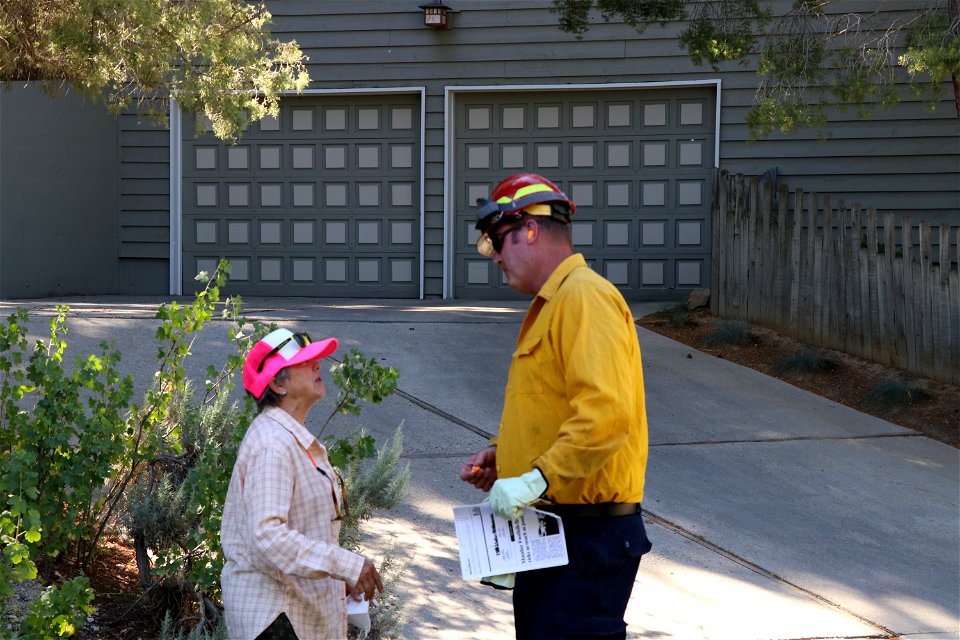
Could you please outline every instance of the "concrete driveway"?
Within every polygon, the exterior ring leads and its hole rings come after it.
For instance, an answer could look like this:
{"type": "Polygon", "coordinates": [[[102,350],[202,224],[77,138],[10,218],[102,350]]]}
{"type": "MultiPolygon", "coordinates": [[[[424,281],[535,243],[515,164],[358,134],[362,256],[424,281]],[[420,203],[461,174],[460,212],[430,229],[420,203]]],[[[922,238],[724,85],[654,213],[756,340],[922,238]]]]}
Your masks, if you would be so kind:
{"type": "MultiPolygon", "coordinates": [[[[642,329],[637,329],[644,359],[651,445],[644,505],[654,550],[643,559],[627,615],[630,638],[694,640],[786,640],[838,638],[957,639],[960,635],[960,451],[917,433],[855,411],[724,360],[710,357],[642,329]]],[[[320,336],[338,336],[342,350],[354,347],[400,369],[399,393],[355,418],[336,418],[324,435],[349,434],[362,425],[382,442],[402,423],[412,479],[402,506],[370,522],[367,543],[374,555],[396,545],[410,564],[399,590],[406,597],[406,637],[420,639],[490,639],[513,637],[510,595],[460,580],[451,507],[479,501],[482,495],[456,477],[462,459],[484,445],[498,423],[506,372],[526,303],[472,303],[451,301],[325,300],[283,298],[246,300],[247,315],[320,336]]],[[[70,353],[90,353],[100,339],[116,340],[124,355],[123,365],[144,389],[154,369],[153,312],[162,298],[77,298],[18,302],[30,309],[35,336],[44,330],[55,303],[71,304],[70,353]]],[[[199,378],[208,363],[220,363],[228,351],[225,323],[213,322],[196,343],[189,368],[199,378]]],[[[318,428],[333,405],[328,401],[313,410],[309,427],[318,428]]],[[[634,315],[650,313],[657,305],[637,303],[634,315]]],[[[4,315],[19,303],[0,302],[4,315]]]]}

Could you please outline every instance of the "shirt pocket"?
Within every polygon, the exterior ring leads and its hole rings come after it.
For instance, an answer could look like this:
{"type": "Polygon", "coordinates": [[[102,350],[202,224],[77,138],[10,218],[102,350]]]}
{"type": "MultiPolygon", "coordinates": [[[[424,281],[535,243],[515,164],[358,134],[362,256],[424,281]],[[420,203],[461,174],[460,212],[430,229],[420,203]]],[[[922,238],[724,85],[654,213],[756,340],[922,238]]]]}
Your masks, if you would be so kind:
{"type": "Polygon", "coordinates": [[[544,393],[544,384],[542,368],[544,357],[544,347],[541,335],[527,339],[518,347],[513,356],[508,387],[508,392],[514,395],[539,395],[544,393]]]}

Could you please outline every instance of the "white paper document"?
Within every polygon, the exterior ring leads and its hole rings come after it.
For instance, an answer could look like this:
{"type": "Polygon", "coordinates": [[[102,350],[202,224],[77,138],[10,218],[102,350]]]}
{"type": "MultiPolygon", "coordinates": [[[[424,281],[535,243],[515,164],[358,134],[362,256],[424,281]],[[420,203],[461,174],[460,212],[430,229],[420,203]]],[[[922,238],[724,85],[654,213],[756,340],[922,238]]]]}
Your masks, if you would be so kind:
{"type": "Polygon", "coordinates": [[[487,502],[480,504],[454,507],[454,520],[459,549],[462,575],[465,580],[483,577],[565,565],[568,561],[562,521],[559,516],[527,507],[518,518],[506,519],[496,515],[487,502]]]}

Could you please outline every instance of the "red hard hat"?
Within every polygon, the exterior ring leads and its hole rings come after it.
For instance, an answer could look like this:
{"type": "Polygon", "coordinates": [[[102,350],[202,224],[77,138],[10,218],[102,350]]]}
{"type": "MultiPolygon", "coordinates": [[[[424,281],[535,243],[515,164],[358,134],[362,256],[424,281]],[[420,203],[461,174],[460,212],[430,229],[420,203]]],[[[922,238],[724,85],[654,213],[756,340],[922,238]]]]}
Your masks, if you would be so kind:
{"type": "Polygon", "coordinates": [[[535,204],[550,204],[550,216],[568,224],[575,213],[576,204],[552,182],[542,176],[532,173],[520,173],[506,178],[495,187],[489,199],[478,199],[478,220],[476,227],[483,234],[506,217],[521,215],[524,209],[535,204]]]}

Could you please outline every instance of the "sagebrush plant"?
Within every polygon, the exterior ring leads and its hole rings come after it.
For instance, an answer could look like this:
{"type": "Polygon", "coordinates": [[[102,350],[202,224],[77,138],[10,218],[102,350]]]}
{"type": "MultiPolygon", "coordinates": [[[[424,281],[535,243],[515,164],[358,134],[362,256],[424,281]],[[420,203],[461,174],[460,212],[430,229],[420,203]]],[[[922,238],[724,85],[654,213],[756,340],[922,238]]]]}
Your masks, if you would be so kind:
{"type": "Polygon", "coordinates": [[[242,301],[239,297],[227,298],[219,317],[229,322],[228,337],[235,349],[220,369],[208,366],[203,397],[196,399],[186,373],[185,361],[199,332],[214,318],[221,290],[229,274],[229,263],[222,259],[213,275],[202,272],[196,278],[205,285],[186,308],[175,302],[161,305],[157,312],[158,370],[152,386],[145,394],[145,406],[156,407],[158,428],[153,430],[149,456],[145,458],[126,501],[121,518],[133,540],[141,583],[146,592],[164,590],[167,603],[176,602],[175,623],[206,632],[216,629],[220,620],[219,577],[223,562],[219,544],[220,519],[237,447],[255,411],[249,398],[242,405],[229,400],[236,371],[242,367],[244,355],[253,344],[274,327],[241,316],[242,301]]]}
{"type": "MultiPolygon", "coordinates": [[[[387,443],[374,454],[372,439],[362,429],[354,440],[338,438],[329,447],[331,463],[340,468],[344,474],[345,495],[349,510],[342,523],[339,540],[342,547],[362,554],[362,523],[372,517],[377,510],[389,510],[398,505],[403,496],[409,476],[409,465],[398,466],[403,449],[402,423],[387,443]],[[365,465],[365,459],[375,456],[372,463],[365,465]],[[357,446],[357,442],[369,442],[370,446],[357,446]]],[[[402,638],[402,601],[397,594],[396,589],[407,567],[398,550],[392,547],[387,549],[378,570],[383,582],[384,590],[370,606],[371,630],[365,637],[358,629],[351,627],[349,637],[371,640],[392,640],[402,638]]]]}
{"type": "MultiPolygon", "coordinates": [[[[156,316],[163,321],[156,334],[160,341],[156,379],[141,405],[130,406],[134,378],[118,374],[120,354],[111,344],[101,342],[101,353],[78,358],[71,372],[64,368],[67,307],[58,307],[50,322],[49,337],[28,350],[26,335],[29,316],[20,308],[0,330],[0,487],[5,497],[0,522],[0,539],[4,551],[0,571],[0,601],[5,605],[14,583],[38,577],[38,562],[48,575],[76,576],[89,565],[129,486],[144,472],[145,463],[177,429],[167,429],[171,402],[186,385],[183,363],[190,350],[191,336],[207,321],[226,275],[219,275],[215,282],[197,295],[198,301],[188,314],[175,304],[162,306],[156,316]]],[[[26,637],[70,637],[89,613],[93,594],[85,578],[73,577],[58,586],[51,585],[33,605],[22,623],[26,637]]]]}
{"type": "Polygon", "coordinates": [[[364,636],[359,629],[352,627],[348,630],[350,640],[403,640],[403,601],[397,594],[398,588],[409,566],[409,561],[402,555],[403,551],[395,546],[386,550],[378,570],[381,576],[384,588],[383,594],[379,594],[370,608],[371,626],[370,632],[364,636]]]}
{"type": "Polygon", "coordinates": [[[160,633],[157,640],[227,640],[227,634],[225,625],[221,624],[212,631],[207,631],[200,627],[195,627],[189,630],[185,630],[179,626],[168,612],[164,617],[161,623],[160,633]]]}

